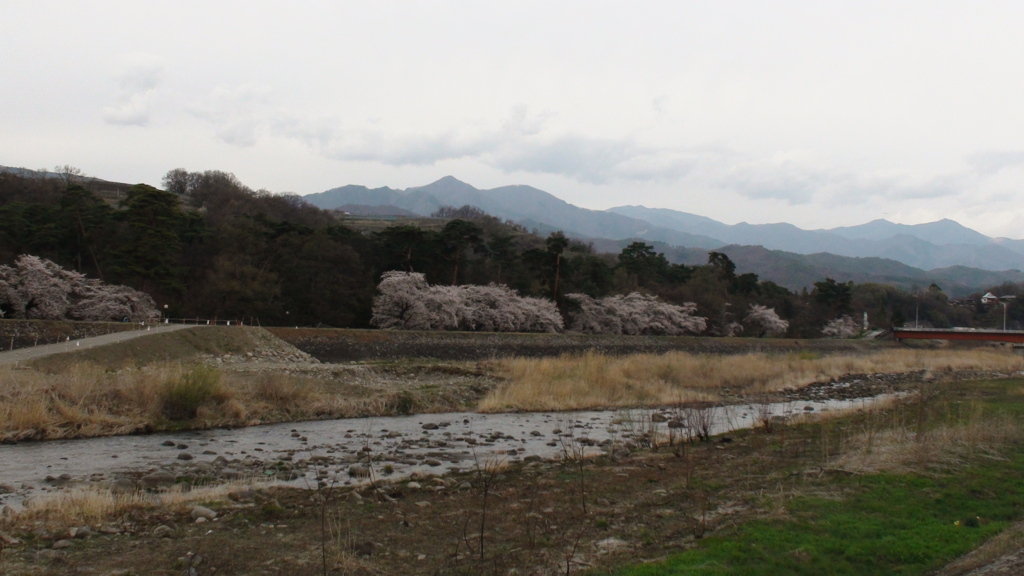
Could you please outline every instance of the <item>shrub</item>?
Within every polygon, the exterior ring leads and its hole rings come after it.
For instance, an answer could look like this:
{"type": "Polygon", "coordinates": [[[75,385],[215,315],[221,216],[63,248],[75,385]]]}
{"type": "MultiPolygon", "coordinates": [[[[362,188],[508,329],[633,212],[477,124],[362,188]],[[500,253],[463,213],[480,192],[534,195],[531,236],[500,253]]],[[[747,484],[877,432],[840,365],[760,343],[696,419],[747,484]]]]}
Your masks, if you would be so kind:
{"type": "Polygon", "coordinates": [[[388,402],[388,406],[396,415],[409,415],[414,413],[417,403],[415,397],[411,392],[406,390],[398,393],[388,402]]]}
{"type": "Polygon", "coordinates": [[[163,414],[168,418],[177,421],[194,419],[200,406],[212,400],[222,398],[225,394],[221,384],[221,375],[219,371],[207,365],[199,364],[177,377],[173,377],[165,382],[162,397],[163,414]]]}

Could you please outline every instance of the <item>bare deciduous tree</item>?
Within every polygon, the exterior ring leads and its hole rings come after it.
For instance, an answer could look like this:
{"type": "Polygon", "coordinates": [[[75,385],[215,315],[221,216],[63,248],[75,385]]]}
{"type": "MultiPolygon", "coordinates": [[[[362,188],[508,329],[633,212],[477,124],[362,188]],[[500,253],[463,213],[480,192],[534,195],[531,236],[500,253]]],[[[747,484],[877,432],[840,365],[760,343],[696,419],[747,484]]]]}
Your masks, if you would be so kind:
{"type": "Polygon", "coordinates": [[[54,171],[66,187],[79,182],[85,178],[85,175],[82,170],[69,164],[59,165],[54,167],[54,171]]]}

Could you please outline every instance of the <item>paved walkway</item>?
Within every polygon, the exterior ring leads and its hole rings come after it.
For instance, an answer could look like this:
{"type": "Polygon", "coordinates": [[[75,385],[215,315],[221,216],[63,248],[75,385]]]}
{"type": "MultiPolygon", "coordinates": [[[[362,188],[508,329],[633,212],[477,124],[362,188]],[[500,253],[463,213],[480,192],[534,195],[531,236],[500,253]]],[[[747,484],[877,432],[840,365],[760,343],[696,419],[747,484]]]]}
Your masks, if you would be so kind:
{"type": "Polygon", "coordinates": [[[150,335],[198,327],[194,325],[179,324],[152,326],[146,329],[119,332],[55,344],[43,345],[4,352],[0,352],[0,365],[14,364],[27,361],[46,356],[105,345],[150,335]]]}

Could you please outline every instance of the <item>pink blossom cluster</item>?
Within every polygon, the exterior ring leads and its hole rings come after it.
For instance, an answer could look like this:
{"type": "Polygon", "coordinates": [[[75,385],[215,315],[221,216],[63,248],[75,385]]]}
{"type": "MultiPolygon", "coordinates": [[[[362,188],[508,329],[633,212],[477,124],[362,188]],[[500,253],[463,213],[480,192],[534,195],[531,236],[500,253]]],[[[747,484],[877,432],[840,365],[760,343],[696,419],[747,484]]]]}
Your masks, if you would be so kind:
{"type": "Polygon", "coordinates": [[[823,335],[830,338],[842,339],[852,337],[858,333],[858,328],[854,319],[847,315],[845,315],[827,322],[822,331],[823,335]]]}
{"type": "Polygon", "coordinates": [[[743,322],[751,326],[761,335],[770,336],[779,336],[785,334],[789,327],[789,322],[781,319],[774,309],[762,305],[752,304],[743,322]]]}
{"type": "Polygon", "coordinates": [[[584,294],[570,294],[565,297],[572,300],[578,305],[578,309],[570,314],[568,330],[577,332],[636,335],[646,334],[667,335],[698,334],[706,329],[706,318],[695,316],[696,304],[687,302],[680,306],[662,302],[655,296],[634,292],[627,295],[618,295],[597,299],[584,294]]]}
{"type": "Polygon", "coordinates": [[[562,319],[554,303],[546,299],[523,297],[505,285],[430,286],[422,273],[392,271],[383,274],[374,302],[371,324],[384,329],[489,331],[494,332],[559,332],[563,325],[562,319]]]}
{"type": "Polygon", "coordinates": [[[126,286],[106,284],[96,279],[90,279],[77,272],[66,270],[51,261],[31,255],[23,255],[18,257],[13,266],[0,265],[0,314],[13,318],[98,321],[122,320],[141,321],[159,317],[155,302],[149,295],[126,286]]]}

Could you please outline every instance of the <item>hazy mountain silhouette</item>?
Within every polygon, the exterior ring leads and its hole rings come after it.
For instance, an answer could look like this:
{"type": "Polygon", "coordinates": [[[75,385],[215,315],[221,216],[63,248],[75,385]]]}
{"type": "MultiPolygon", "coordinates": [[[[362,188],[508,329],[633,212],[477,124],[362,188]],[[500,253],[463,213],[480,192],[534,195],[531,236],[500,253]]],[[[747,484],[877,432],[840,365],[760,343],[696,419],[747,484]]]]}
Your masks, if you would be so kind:
{"type": "Polygon", "coordinates": [[[738,247],[761,248],[746,269],[770,279],[781,278],[783,269],[793,276],[782,285],[803,286],[803,276],[820,280],[824,270],[835,270],[834,276],[848,276],[856,281],[885,281],[895,283],[932,282],[929,270],[966,268],[979,269],[977,273],[959,273],[949,276],[949,284],[982,286],[983,271],[1024,270],[1024,240],[991,238],[949,219],[918,225],[902,225],[880,219],[857,226],[820,230],[805,230],[787,223],[729,225],[706,217],[674,210],[639,206],[621,206],[604,211],[581,208],[568,203],[547,192],[521,184],[482,191],[449,175],[428,185],[399,190],[388,188],[369,189],[362,186],[345,186],[304,197],[307,201],[323,208],[335,208],[344,205],[387,206],[425,216],[443,205],[461,206],[468,203],[500,218],[513,220],[542,233],[558,229],[581,239],[597,240],[598,245],[619,245],[626,240],[640,240],[661,246],[691,249],[697,255],[711,249],[740,251],[738,247]],[[846,259],[828,259],[829,255],[846,259]]]}

